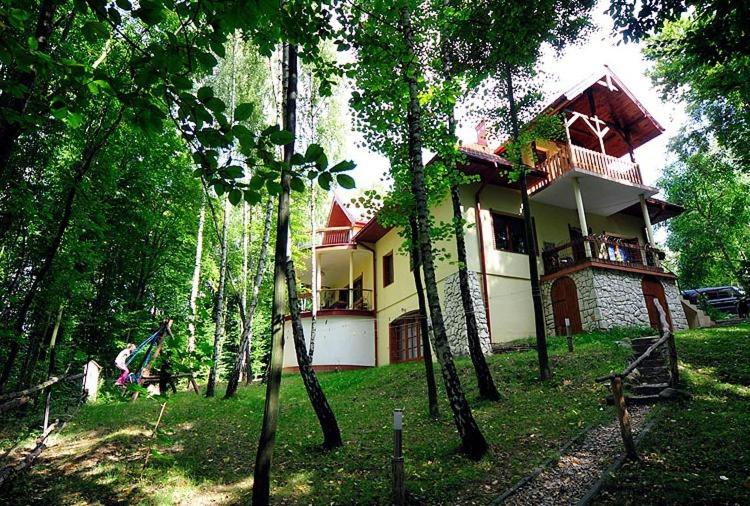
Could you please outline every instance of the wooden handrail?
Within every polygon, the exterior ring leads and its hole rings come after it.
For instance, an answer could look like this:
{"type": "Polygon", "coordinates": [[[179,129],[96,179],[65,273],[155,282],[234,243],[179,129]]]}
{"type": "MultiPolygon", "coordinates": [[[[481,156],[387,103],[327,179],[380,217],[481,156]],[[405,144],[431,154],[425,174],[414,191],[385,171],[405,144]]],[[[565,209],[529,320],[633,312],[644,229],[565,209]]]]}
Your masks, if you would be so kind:
{"type": "Polygon", "coordinates": [[[85,375],[82,373],[66,376],[54,376],[44,382],[32,387],[20,391],[8,393],[0,395],[0,402],[1,402],[28,395],[53,385],[61,380],[69,381],[82,378],[85,375]]]}
{"type": "Polygon", "coordinates": [[[597,378],[595,381],[599,383],[611,380],[616,377],[625,377],[632,373],[637,367],[639,365],[650,356],[653,351],[667,342],[669,336],[664,334],[657,342],[653,344],[642,354],[620,373],[612,373],[608,375],[597,378]]]}

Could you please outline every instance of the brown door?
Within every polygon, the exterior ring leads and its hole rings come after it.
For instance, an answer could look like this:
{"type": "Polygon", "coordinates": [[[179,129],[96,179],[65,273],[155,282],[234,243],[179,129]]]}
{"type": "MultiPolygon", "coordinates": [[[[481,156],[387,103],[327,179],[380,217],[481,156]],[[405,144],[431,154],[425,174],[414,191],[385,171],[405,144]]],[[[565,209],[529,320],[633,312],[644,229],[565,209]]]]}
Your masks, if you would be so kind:
{"type": "Polygon", "coordinates": [[[650,326],[655,329],[659,330],[660,326],[658,313],[654,304],[654,299],[658,300],[663,309],[665,310],[668,323],[671,329],[672,325],[670,311],[666,299],[663,286],[656,278],[650,277],[644,277],[642,281],[642,288],[649,318],[650,326]]]}
{"type": "Polygon", "coordinates": [[[555,331],[557,335],[565,335],[566,331],[565,320],[566,318],[570,320],[571,331],[574,333],[582,332],[582,326],[575,282],[569,277],[561,277],[553,283],[551,291],[552,308],[554,317],[555,331]]]}

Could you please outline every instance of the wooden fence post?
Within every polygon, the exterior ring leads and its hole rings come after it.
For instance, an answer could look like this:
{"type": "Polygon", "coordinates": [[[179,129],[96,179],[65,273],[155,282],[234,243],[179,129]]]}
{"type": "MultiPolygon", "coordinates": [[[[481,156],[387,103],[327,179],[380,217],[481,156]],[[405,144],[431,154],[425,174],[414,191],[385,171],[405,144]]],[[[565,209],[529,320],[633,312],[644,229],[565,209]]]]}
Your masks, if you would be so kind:
{"type": "Polygon", "coordinates": [[[667,320],[665,311],[657,299],[654,299],[654,305],[659,315],[659,323],[662,336],[667,336],[667,342],[669,358],[671,381],[671,386],[676,387],[679,382],[678,360],[675,339],[672,331],[667,320]]]}
{"type": "Polygon", "coordinates": [[[619,376],[613,376],[611,380],[611,386],[613,397],[613,401],[616,408],[622,437],[627,457],[634,461],[639,459],[635,446],[632,434],[630,415],[627,409],[623,391],[622,378],[619,376]]]}
{"type": "Polygon", "coordinates": [[[406,496],[404,474],[404,461],[402,451],[402,421],[403,413],[401,409],[395,409],[393,414],[394,432],[394,452],[392,460],[392,473],[393,477],[392,490],[392,503],[397,506],[401,506],[405,504],[406,496]]]}
{"type": "Polygon", "coordinates": [[[574,350],[572,334],[572,332],[569,318],[565,318],[566,335],[567,341],[568,351],[572,353],[574,350]]]}

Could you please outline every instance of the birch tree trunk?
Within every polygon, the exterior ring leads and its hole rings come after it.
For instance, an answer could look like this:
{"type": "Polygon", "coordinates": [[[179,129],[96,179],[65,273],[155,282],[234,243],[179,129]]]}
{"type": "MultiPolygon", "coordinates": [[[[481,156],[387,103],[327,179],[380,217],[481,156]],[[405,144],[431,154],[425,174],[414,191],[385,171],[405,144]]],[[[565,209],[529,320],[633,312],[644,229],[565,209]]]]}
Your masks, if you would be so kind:
{"type": "Polygon", "coordinates": [[[310,210],[311,240],[311,315],[309,346],[309,358],[311,363],[313,363],[316,331],[318,296],[318,269],[316,245],[315,200],[315,181],[311,181],[310,210]]]}
{"type": "Polygon", "coordinates": [[[299,369],[308,395],[321,427],[324,436],[323,449],[329,449],[341,446],[342,442],[339,428],[335,416],[319,383],[306,347],[296,288],[296,277],[293,262],[290,258],[287,262],[287,281],[289,296],[289,302],[295,348],[299,369]]]}
{"type": "Polygon", "coordinates": [[[196,340],[196,328],[195,326],[197,314],[197,298],[199,290],[202,263],[203,241],[203,237],[205,221],[205,195],[202,195],[201,204],[198,220],[198,227],[196,237],[196,249],[190,296],[189,301],[190,319],[188,325],[189,332],[187,348],[188,353],[192,354],[195,350],[196,340]]]}
{"type": "Polygon", "coordinates": [[[270,233],[272,226],[273,208],[274,200],[270,196],[266,205],[263,236],[253,281],[249,308],[247,310],[243,324],[241,340],[233,370],[230,376],[224,398],[228,399],[235,395],[243,369],[249,371],[248,364],[252,341],[254,316],[258,303],[260,290],[265,272],[268,254],[268,248],[270,241],[270,233]]]}
{"type": "Polygon", "coordinates": [[[473,301],[469,283],[469,276],[467,266],[467,261],[462,212],[458,187],[454,185],[450,189],[453,212],[453,222],[457,253],[459,281],[462,303],[466,323],[468,347],[478,382],[480,396],[486,400],[499,401],[500,396],[492,377],[481,347],[473,301]]]}
{"type": "Polygon", "coordinates": [[[403,70],[403,77],[408,87],[409,98],[407,115],[409,164],[412,177],[412,189],[415,199],[420,251],[428,303],[433,329],[434,346],[441,368],[446,391],[453,414],[454,421],[462,441],[462,448],[471,458],[480,459],[488,449],[487,443],[476,422],[464,394],[448,343],[438,292],[429,227],[429,214],[422,151],[421,106],[419,102],[417,82],[418,64],[414,48],[414,40],[409,11],[405,6],[401,13],[401,26],[410,60],[407,64],[415,67],[403,70]]]}
{"type": "Polygon", "coordinates": [[[423,358],[425,367],[428,401],[428,415],[434,419],[438,419],[440,415],[437,397],[437,391],[434,373],[432,354],[430,343],[429,328],[427,321],[428,314],[421,274],[421,262],[418,241],[418,225],[415,217],[410,217],[411,245],[411,254],[413,267],[412,271],[414,279],[418,302],[420,323],[420,330],[422,337],[423,358]]]}
{"type": "MultiPolygon", "coordinates": [[[[252,504],[256,506],[267,506],[270,501],[270,473],[279,413],[279,393],[282,376],[284,341],[284,312],[286,281],[285,276],[289,229],[290,200],[289,196],[291,176],[287,172],[283,172],[281,178],[282,191],[279,197],[277,217],[276,240],[274,258],[274,292],[272,306],[270,359],[268,368],[263,420],[255,462],[252,504]]],[[[290,106],[297,94],[289,84],[289,73],[290,46],[284,45],[282,63],[283,128],[289,130],[295,121],[295,115],[290,106]]],[[[284,161],[289,164],[294,151],[294,141],[284,147],[284,161]]]]}
{"type": "MultiPolygon", "coordinates": [[[[536,339],[536,345],[539,365],[540,379],[544,381],[552,377],[548,355],[541,293],[536,254],[537,248],[534,234],[529,202],[525,167],[521,167],[519,182],[524,222],[525,241],[528,249],[528,258],[533,306],[534,310],[536,339]]],[[[518,140],[520,131],[516,102],[514,96],[514,89],[511,66],[507,66],[506,71],[506,83],[513,138],[518,140]]]]}
{"type": "Polygon", "coordinates": [[[230,205],[228,198],[224,196],[224,206],[222,232],[220,251],[220,265],[219,282],[216,299],[214,315],[214,321],[215,325],[213,351],[213,359],[206,390],[206,397],[213,397],[215,394],[215,387],[217,382],[219,361],[221,353],[221,348],[223,332],[224,310],[224,294],[226,282],[227,260],[227,243],[229,223],[230,205]]]}

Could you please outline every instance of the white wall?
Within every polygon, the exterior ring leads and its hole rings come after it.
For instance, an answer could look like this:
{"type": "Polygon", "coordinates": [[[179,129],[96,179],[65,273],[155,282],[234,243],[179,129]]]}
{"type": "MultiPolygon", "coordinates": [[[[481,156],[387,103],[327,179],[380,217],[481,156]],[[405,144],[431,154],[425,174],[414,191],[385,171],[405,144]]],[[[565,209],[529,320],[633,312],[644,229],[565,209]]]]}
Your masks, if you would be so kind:
{"type": "MultiPolygon", "coordinates": [[[[318,316],[316,324],[316,335],[313,365],[320,366],[375,366],[374,318],[370,316],[345,316],[318,316]]],[[[285,321],[284,367],[297,367],[297,362],[291,325],[291,321],[285,321]]],[[[310,324],[310,318],[302,318],[306,341],[309,346],[310,324]]]]}

